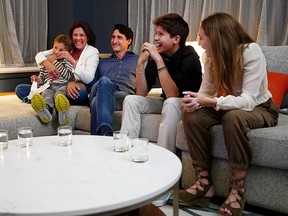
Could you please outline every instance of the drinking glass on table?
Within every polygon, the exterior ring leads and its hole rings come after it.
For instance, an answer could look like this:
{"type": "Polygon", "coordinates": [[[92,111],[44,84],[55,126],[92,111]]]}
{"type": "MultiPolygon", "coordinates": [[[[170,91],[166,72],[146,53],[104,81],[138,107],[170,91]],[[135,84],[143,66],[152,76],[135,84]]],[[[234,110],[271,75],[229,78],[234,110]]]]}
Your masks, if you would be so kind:
{"type": "Polygon", "coordinates": [[[59,145],[62,146],[68,146],[72,145],[72,127],[70,126],[61,126],[57,128],[58,133],[59,145]]]}
{"type": "Polygon", "coordinates": [[[124,152],[128,151],[129,147],[129,143],[128,142],[129,140],[128,131],[122,131],[118,130],[113,132],[113,143],[114,151],[119,152],[124,152]]]}
{"type": "Polygon", "coordinates": [[[6,150],[8,147],[8,131],[6,130],[0,130],[0,152],[6,150]]]}
{"type": "Polygon", "coordinates": [[[18,128],[18,133],[17,131],[18,138],[18,142],[20,147],[28,148],[32,146],[33,132],[33,131],[32,127],[22,127],[18,128]]]}
{"type": "Polygon", "coordinates": [[[129,151],[130,153],[130,157],[133,162],[137,162],[142,163],[147,161],[148,159],[148,147],[149,143],[148,139],[142,138],[134,138],[136,139],[132,139],[131,143],[131,147],[129,151]]]}

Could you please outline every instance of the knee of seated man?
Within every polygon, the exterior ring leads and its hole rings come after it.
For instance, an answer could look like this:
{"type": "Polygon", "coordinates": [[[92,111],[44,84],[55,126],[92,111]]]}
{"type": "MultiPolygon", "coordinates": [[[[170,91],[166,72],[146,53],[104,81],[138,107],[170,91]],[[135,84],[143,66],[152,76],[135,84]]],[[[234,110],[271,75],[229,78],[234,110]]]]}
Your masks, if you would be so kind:
{"type": "Polygon", "coordinates": [[[122,103],[127,104],[138,104],[138,103],[140,96],[136,95],[128,95],[124,98],[124,102],[122,103]]]}
{"type": "Polygon", "coordinates": [[[100,78],[98,82],[100,83],[97,85],[113,85],[113,84],[109,78],[105,76],[104,76],[100,78]]]}
{"type": "Polygon", "coordinates": [[[169,98],[168,98],[164,101],[163,106],[163,107],[172,108],[181,109],[182,105],[181,107],[181,98],[175,97],[171,97],[169,98]]]}

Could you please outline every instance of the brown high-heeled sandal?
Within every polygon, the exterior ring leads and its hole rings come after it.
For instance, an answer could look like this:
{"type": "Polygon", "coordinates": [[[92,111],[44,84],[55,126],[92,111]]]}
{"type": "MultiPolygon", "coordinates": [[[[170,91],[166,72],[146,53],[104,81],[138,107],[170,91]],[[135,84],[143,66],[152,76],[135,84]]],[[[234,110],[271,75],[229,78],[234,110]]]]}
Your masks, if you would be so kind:
{"type": "Polygon", "coordinates": [[[244,187],[245,179],[244,177],[238,178],[237,178],[233,176],[230,179],[230,192],[225,203],[223,203],[218,212],[223,215],[241,216],[244,208],[245,200],[245,191],[244,187]],[[238,203],[240,207],[238,208],[232,207],[232,203],[238,203]],[[234,196],[235,200],[233,201],[232,201],[228,198],[232,196],[234,196]],[[225,212],[225,209],[229,210],[232,213],[230,214],[226,212],[225,212]],[[243,180],[243,183],[239,183],[242,182],[243,180]],[[221,208],[222,210],[222,211],[220,210],[221,208]]]}
{"type": "Polygon", "coordinates": [[[195,175],[197,179],[196,183],[192,186],[183,190],[179,190],[179,204],[181,205],[190,206],[194,206],[207,207],[212,197],[204,197],[212,186],[212,179],[207,170],[208,175],[203,175],[203,172],[207,171],[200,168],[196,168],[195,171],[195,175]],[[187,191],[188,189],[192,189],[196,191],[196,193],[192,194],[187,191]],[[204,184],[201,180],[202,179],[206,179],[208,182],[208,184],[204,184]]]}

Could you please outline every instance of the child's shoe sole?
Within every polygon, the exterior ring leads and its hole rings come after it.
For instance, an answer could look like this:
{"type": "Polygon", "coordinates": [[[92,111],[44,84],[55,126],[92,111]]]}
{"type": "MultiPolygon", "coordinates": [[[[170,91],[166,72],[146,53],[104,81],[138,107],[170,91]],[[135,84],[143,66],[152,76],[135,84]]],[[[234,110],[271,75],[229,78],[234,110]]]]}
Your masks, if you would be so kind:
{"type": "Polygon", "coordinates": [[[58,117],[60,125],[65,125],[69,123],[70,121],[70,120],[67,116],[67,114],[70,108],[70,104],[69,101],[66,96],[62,94],[58,94],[55,99],[55,105],[56,109],[58,112],[58,117]]]}
{"type": "Polygon", "coordinates": [[[40,118],[43,123],[48,123],[52,121],[52,117],[50,113],[49,112],[46,107],[46,103],[43,97],[38,93],[35,93],[31,99],[31,105],[34,111],[38,114],[40,118]]]}

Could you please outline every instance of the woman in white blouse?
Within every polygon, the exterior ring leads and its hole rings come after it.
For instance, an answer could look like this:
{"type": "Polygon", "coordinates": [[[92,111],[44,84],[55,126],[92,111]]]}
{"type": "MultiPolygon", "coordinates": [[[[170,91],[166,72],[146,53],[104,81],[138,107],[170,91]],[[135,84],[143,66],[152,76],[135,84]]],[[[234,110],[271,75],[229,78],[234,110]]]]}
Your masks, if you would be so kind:
{"type": "MultiPolygon", "coordinates": [[[[88,95],[90,92],[92,85],[88,85],[93,81],[95,74],[99,61],[99,52],[97,48],[95,48],[95,36],[92,30],[87,22],[82,20],[76,20],[73,24],[70,30],[70,36],[74,43],[74,47],[71,53],[64,51],[59,54],[59,59],[64,58],[73,64],[73,72],[75,76],[75,81],[68,83],[66,95],[69,99],[71,104],[89,104],[88,95]]],[[[46,51],[40,52],[34,57],[39,67],[45,67],[48,73],[52,76],[59,77],[59,72],[55,65],[47,60],[47,57],[51,55],[52,50],[48,50],[46,51]]],[[[31,85],[21,84],[16,87],[16,95],[22,100],[29,102],[26,100],[29,93],[31,85]]]]}
{"type": "Polygon", "coordinates": [[[252,158],[251,144],[246,135],[250,129],[274,126],[278,123],[278,110],[272,100],[272,96],[268,89],[267,80],[266,61],[261,49],[245,31],[238,21],[230,15],[225,13],[215,13],[202,21],[199,33],[199,44],[205,49],[204,60],[204,71],[202,83],[198,92],[187,92],[187,94],[181,101],[183,107],[182,116],[184,129],[193,165],[195,169],[197,178],[196,183],[190,187],[180,191],[179,196],[180,203],[188,205],[195,205],[204,206],[208,205],[209,201],[214,194],[213,184],[210,173],[210,168],[212,159],[209,129],[216,124],[222,124],[225,143],[229,160],[231,171],[231,175],[230,192],[224,204],[220,207],[219,212],[226,215],[242,215],[245,199],[245,193],[244,184],[246,172],[252,158]]]}

